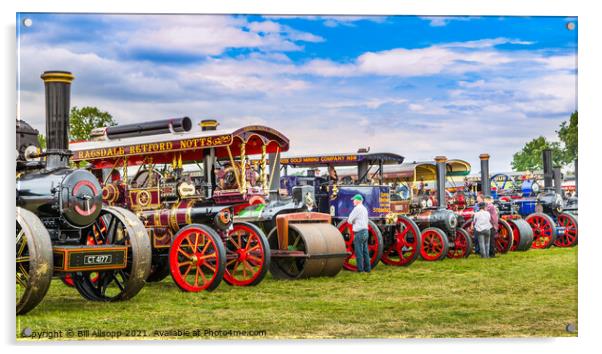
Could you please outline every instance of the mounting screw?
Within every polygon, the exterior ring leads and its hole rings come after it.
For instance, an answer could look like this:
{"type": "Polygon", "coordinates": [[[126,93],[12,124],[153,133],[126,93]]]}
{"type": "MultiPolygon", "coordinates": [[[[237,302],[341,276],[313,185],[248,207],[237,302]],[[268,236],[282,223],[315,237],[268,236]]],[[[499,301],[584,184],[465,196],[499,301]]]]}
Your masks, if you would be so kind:
{"type": "Polygon", "coordinates": [[[571,22],[569,22],[566,24],[566,28],[570,31],[571,31],[575,29],[575,23],[571,22]]]}
{"type": "Polygon", "coordinates": [[[570,323],[568,325],[567,323],[565,330],[570,333],[574,333],[576,329],[574,325],[575,324],[570,323]]]}
{"type": "Polygon", "coordinates": [[[31,328],[27,327],[23,329],[22,334],[23,337],[30,337],[32,335],[32,331],[31,328]]]}
{"type": "Polygon", "coordinates": [[[31,27],[33,23],[32,19],[30,18],[25,18],[23,21],[23,25],[26,27],[31,27]]]}

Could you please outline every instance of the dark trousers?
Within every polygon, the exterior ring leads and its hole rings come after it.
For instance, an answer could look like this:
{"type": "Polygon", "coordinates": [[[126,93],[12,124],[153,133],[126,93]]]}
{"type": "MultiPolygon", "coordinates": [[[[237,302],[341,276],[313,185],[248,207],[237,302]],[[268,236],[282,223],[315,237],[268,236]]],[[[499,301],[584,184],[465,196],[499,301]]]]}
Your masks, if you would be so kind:
{"type": "Polygon", "coordinates": [[[363,229],[365,230],[354,231],[354,239],[353,241],[356,258],[358,272],[370,272],[371,270],[370,258],[368,249],[368,245],[369,233],[367,229],[363,229]]]}
{"type": "Polygon", "coordinates": [[[489,256],[491,257],[495,257],[496,249],[496,243],[495,239],[497,238],[497,231],[495,227],[492,227],[490,231],[490,241],[489,256]]]}

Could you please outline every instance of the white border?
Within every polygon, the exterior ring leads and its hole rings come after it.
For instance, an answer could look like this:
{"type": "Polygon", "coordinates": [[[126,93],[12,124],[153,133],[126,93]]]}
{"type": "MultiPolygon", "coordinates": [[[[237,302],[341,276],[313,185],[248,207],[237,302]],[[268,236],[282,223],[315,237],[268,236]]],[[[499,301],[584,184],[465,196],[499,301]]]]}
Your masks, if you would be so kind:
{"type": "MultiPolygon", "coordinates": [[[[111,344],[89,348],[90,343],[54,344],[42,349],[48,353],[127,351],[135,350],[134,346],[145,345],[144,351],[161,353],[167,351],[180,350],[274,352],[304,352],[316,350],[355,352],[378,351],[433,352],[498,353],[540,352],[565,354],[570,352],[591,350],[597,347],[602,327],[600,305],[602,298],[600,288],[601,243],[599,202],[601,190],[597,185],[602,175],[599,166],[600,136],[600,84],[600,34],[602,33],[600,15],[594,1],[518,0],[495,1],[491,0],[445,0],[395,1],[379,0],[363,1],[353,0],[257,1],[237,0],[207,3],[181,0],[157,1],[130,1],[116,0],[94,1],[68,0],[62,2],[42,0],[21,0],[9,2],[1,13],[3,42],[1,98],[4,111],[1,130],[7,135],[0,161],[0,166],[13,166],[13,120],[16,102],[15,83],[15,15],[16,11],[43,12],[196,13],[312,14],[367,14],[458,15],[545,15],[579,16],[579,110],[581,114],[580,145],[580,170],[581,210],[579,219],[582,238],[579,244],[579,338],[544,339],[478,340],[463,339],[451,340],[303,341],[235,342],[172,342],[111,344]]],[[[14,346],[14,285],[12,281],[12,240],[9,232],[13,226],[12,196],[2,204],[1,223],[5,229],[3,240],[4,265],[3,318],[1,322],[4,346],[14,346]]],[[[1,185],[6,187],[4,195],[14,196],[12,168],[3,168],[1,185]]],[[[40,345],[28,345],[7,349],[22,352],[40,352],[40,345]]]]}

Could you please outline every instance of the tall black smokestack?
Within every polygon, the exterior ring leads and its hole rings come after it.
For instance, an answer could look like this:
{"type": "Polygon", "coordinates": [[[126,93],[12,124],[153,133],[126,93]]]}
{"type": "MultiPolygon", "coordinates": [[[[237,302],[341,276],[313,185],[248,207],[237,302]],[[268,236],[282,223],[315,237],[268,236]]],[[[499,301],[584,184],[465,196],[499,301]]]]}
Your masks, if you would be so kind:
{"type": "Polygon", "coordinates": [[[553,175],[554,185],[554,189],[556,193],[562,195],[562,187],[561,189],[562,177],[561,168],[553,168],[553,175]]]}
{"type": "Polygon", "coordinates": [[[489,161],[490,155],[486,153],[484,153],[479,155],[479,156],[481,163],[481,189],[483,196],[489,196],[491,195],[491,191],[489,178],[489,161]]]}
{"type": "Polygon", "coordinates": [[[552,153],[551,149],[544,149],[542,152],[543,163],[544,183],[544,188],[547,189],[552,189],[553,187],[553,180],[554,174],[553,176],[552,157],[552,153]]]}
{"type": "Polygon", "coordinates": [[[434,158],[436,162],[437,197],[438,205],[438,209],[446,209],[447,205],[445,195],[446,197],[446,177],[447,161],[447,157],[443,156],[437,156],[434,158]]]}
{"type": "Polygon", "coordinates": [[[74,77],[70,72],[64,71],[47,71],[40,75],[45,85],[46,118],[47,164],[47,168],[51,169],[59,167],[67,166],[70,154],[69,149],[69,132],[70,88],[74,77]]]}

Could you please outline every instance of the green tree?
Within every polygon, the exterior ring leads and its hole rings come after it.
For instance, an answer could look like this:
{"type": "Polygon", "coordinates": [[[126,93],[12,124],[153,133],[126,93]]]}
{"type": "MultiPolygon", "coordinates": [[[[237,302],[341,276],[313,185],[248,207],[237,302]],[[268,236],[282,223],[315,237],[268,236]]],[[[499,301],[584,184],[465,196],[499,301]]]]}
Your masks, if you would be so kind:
{"type": "Polygon", "coordinates": [[[578,113],[576,110],[571,116],[568,125],[566,121],[561,123],[560,128],[557,132],[559,138],[564,145],[564,163],[567,164],[574,162],[578,155],[578,113]]]}
{"type": "Polygon", "coordinates": [[[38,134],[37,138],[41,149],[44,150],[46,149],[46,140],[45,135],[41,134],[38,134]]]}
{"type": "Polygon", "coordinates": [[[88,106],[80,108],[75,106],[71,108],[70,117],[70,140],[86,140],[90,138],[90,134],[93,129],[96,128],[116,125],[116,123],[108,112],[102,111],[96,107],[90,107],[88,106]]]}
{"type": "Polygon", "coordinates": [[[541,137],[536,138],[525,144],[525,145],[521,151],[514,154],[512,163],[511,164],[514,171],[532,171],[544,168],[543,167],[542,151],[547,148],[552,149],[553,166],[562,166],[564,161],[563,152],[559,142],[548,142],[542,135],[541,137]]]}

